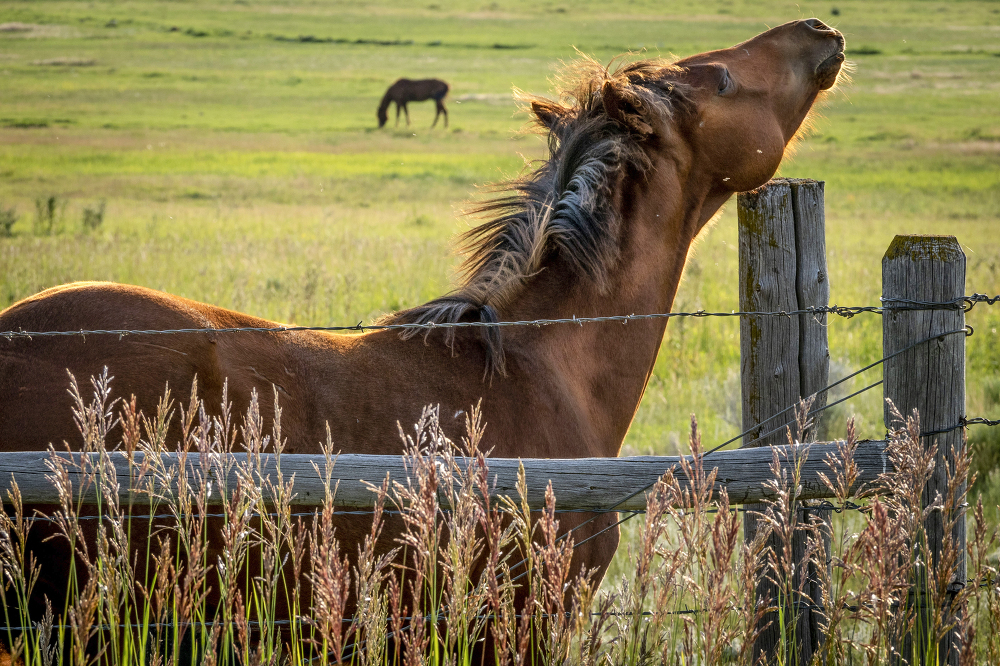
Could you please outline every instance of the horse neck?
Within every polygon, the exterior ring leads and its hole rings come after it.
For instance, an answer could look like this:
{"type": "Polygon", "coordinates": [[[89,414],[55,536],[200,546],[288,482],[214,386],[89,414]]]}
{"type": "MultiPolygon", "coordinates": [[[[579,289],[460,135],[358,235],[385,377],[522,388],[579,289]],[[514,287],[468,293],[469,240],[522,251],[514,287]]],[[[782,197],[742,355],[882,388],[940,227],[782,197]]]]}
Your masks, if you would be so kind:
{"type": "Polygon", "coordinates": [[[391,87],[386,91],[379,105],[378,110],[379,113],[383,113],[386,111],[393,100],[393,91],[391,87]]]}
{"type": "MultiPolygon", "coordinates": [[[[665,165],[647,178],[618,189],[617,202],[623,221],[619,260],[609,275],[608,287],[603,290],[574,271],[567,261],[556,258],[538,273],[505,315],[520,319],[588,317],[668,312],[674,299],[689,248],[702,223],[704,198],[688,193],[686,201],[681,198],[682,187],[675,170],[665,165]]],[[[578,410],[588,414],[601,451],[594,455],[617,455],[649,379],[665,331],[666,319],[633,320],[625,324],[614,322],[591,323],[581,326],[563,324],[547,327],[543,336],[508,328],[518,339],[510,348],[528,346],[544,357],[547,369],[560,376],[560,380],[577,388],[578,410]]]]}

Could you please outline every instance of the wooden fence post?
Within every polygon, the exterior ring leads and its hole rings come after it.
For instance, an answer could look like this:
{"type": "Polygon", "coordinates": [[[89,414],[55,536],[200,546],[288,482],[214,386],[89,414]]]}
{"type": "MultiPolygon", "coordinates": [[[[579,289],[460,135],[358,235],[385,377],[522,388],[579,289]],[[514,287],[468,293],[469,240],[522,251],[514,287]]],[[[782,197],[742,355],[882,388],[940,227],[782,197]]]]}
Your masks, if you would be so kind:
{"type": "MultiPolygon", "coordinates": [[[[738,197],[740,284],[740,309],[744,311],[790,311],[829,304],[829,287],[825,248],[824,183],[810,180],[780,179],[738,197]]],[[[771,446],[786,443],[786,428],[780,427],[795,417],[791,411],[769,419],[828,384],[829,356],[825,314],[790,317],[743,317],[740,321],[742,410],[743,430],[754,429],[744,437],[744,446],[771,446]]],[[[805,535],[799,531],[793,539],[793,558],[796,563],[796,576],[807,576],[806,596],[788,609],[796,616],[795,639],[798,647],[792,663],[807,664],[822,641],[820,616],[808,606],[822,603],[817,571],[805,562],[805,535]]],[[[767,614],[765,621],[770,623],[754,646],[755,656],[762,652],[773,662],[781,639],[776,613],[767,614]]],[[[758,531],[758,518],[750,512],[764,509],[762,505],[745,505],[744,522],[745,539],[752,542],[758,531]]],[[[758,598],[766,596],[775,604],[778,591],[762,571],[758,576],[758,598]]],[[[814,441],[819,427],[812,427],[804,439],[814,441]]],[[[808,507],[800,508],[800,521],[809,521],[808,507]]],[[[822,520],[829,521],[828,511],[811,510],[822,520]]],[[[825,393],[816,397],[814,408],[826,403],[825,393]]],[[[772,538],[768,547],[777,550],[779,544],[772,538]]]]}
{"type": "MultiPolygon", "coordinates": [[[[966,257],[954,236],[895,236],[883,259],[883,300],[888,311],[883,314],[884,357],[936,334],[961,329],[965,326],[964,309],[914,309],[904,303],[894,303],[892,299],[937,302],[953,301],[964,296],[966,257]]],[[[902,415],[909,416],[915,408],[919,413],[922,433],[954,427],[965,415],[965,335],[952,334],[931,340],[884,362],[884,396],[892,401],[902,415]]],[[[948,468],[964,445],[962,428],[922,438],[924,447],[937,446],[935,472],[923,491],[923,507],[939,493],[944,497],[946,492],[948,468]]],[[[925,520],[928,548],[935,564],[939,561],[944,537],[944,517],[935,510],[925,520]]],[[[957,520],[951,535],[959,555],[953,585],[964,585],[966,578],[965,548],[966,544],[965,520],[957,520]]],[[[939,663],[958,665],[957,633],[952,631],[939,644],[939,663]]],[[[885,410],[886,428],[894,426],[887,402],[885,410]]],[[[903,656],[908,659],[912,640],[909,636],[903,647],[903,656]]],[[[926,614],[917,612],[918,622],[927,622],[926,614]]],[[[922,652],[918,661],[910,659],[909,663],[924,663],[922,652]]],[[[921,603],[918,589],[915,603],[921,603]]],[[[927,633],[918,629],[918,635],[927,633]]]]}

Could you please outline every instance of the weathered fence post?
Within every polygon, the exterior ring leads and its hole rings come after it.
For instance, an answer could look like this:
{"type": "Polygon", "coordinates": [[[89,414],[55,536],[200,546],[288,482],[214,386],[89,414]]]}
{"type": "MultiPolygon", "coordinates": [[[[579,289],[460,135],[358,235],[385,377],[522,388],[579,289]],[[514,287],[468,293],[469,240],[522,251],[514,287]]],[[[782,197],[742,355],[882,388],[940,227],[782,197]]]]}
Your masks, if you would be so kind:
{"type": "MultiPolygon", "coordinates": [[[[934,335],[962,329],[965,325],[964,311],[958,303],[953,309],[921,309],[893,299],[942,303],[962,298],[965,287],[966,257],[954,236],[895,236],[883,259],[883,298],[886,311],[883,315],[884,357],[934,335]]],[[[909,416],[915,408],[919,413],[922,433],[955,427],[965,415],[965,334],[950,334],[931,340],[884,362],[884,396],[892,401],[902,415],[909,416]]],[[[964,445],[962,428],[921,438],[925,447],[937,446],[935,472],[923,491],[923,506],[934,500],[936,494],[946,495],[949,467],[953,468],[955,457],[964,445]]],[[[945,518],[938,510],[929,514],[925,522],[928,549],[935,565],[939,560],[944,539],[945,518]]],[[[966,531],[964,518],[955,523],[951,536],[958,549],[959,559],[952,586],[962,586],[966,580],[965,548],[966,531]]],[[[939,657],[942,664],[958,664],[957,633],[953,630],[939,643],[939,657]]],[[[926,636],[927,613],[918,612],[917,636],[926,636]]],[[[903,646],[903,657],[909,659],[914,640],[909,636],[903,646]]],[[[886,428],[895,426],[887,403],[885,410],[886,428]]],[[[908,663],[924,663],[924,655],[921,651],[919,658],[908,663]]],[[[919,588],[914,602],[923,606],[919,588]]]]}
{"type": "MultiPolygon", "coordinates": [[[[738,197],[740,284],[740,309],[744,311],[790,311],[829,304],[829,287],[825,248],[824,183],[810,180],[780,179],[738,197]]],[[[771,418],[828,384],[829,356],[825,314],[790,317],[743,317],[740,324],[741,346],[742,421],[744,430],[754,429],[744,438],[745,446],[766,446],[786,443],[786,428],[781,427],[795,416],[791,410],[771,418]]],[[[797,576],[807,576],[805,599],[784,600],[796,617],[795,638],[798,649],[793,661],[805,665],[822,641],[820,616],[809,607],[821,603],[818,573],[805,559],[805,536],[798,531],[792,543],[797,576]]],[[[755,644],[754,655],[764,652],[773,661],[781,639],[776,612],[765,617],[770,624],[755,644]]],[[[744,524],[746,542],[756,537],[758,520],[752,512],[763,509],[762,505],[745,505],[744,524]]],[[[777,588],[767,580],[766,572],[758,573],[758,596],[777,602],[777,588]]],[[[808,507],[801,507],[798,520],[809,521],[808,507]]],[[[826,394],[817,395],[814,408],[826,403],[826,394]]],[[[812,427],[805,438],[815,440],[818,428],[812,427]]],[[[828,512],[813,511],[823,520],[828,520],[828,512]]],[[[773,538],[768,546],[776,551],[779,546],[773,538]]]]}

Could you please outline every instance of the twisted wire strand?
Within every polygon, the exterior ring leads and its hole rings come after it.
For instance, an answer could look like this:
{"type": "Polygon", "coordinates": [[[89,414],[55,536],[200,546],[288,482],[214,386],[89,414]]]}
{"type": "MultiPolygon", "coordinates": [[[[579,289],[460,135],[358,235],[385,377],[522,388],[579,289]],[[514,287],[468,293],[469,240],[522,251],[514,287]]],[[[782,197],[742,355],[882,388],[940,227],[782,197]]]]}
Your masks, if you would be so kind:
{"type": "Polygon", "coordinates": [[[795,316],[804,315],[834,314],[848,319],[862,313],[881,314],[887,310],[902,309],[924,310],[963,309],[967,312],[977,303],[983,302],[992,305],[1000,300],[1000,295],[993,297],[975,293],[951,300],[938,302],[904,299],[882,299],[884,306],[810,306],[799,310],[779,311],[741,311],[719,312],[698,311],[564,318],[490,322],[473,321],[465,322],[378,324],[366,325],[362,322],[348,326],[297,326],[155,329],[86,329],[67,331],[0,331],[0,336],[9,340],[14,338],[59,337],[98,335],[113,335],[117,336],[207,333],[283,333],[309,331],[338,332],[361,332],[385,330],[420,330],[429,331],[437,329],[512,327],[526,326],[539,327],[565,323],[581,325],[588,323],[615,322],[626,324],[631,321],[674,318],[795,316]]]}
{"type": "Polygon", "coordinates": [[[386,330],[421,330],[428,331],[441,329],[512,327],[540,327],[558,324],[578,324],[616,322],[624,324],[634,321],[677,318],[790,316],[797,315],[834,314],[850,318],[862,312],[882,313],[883,308],[878,306],[844,307],[834,305],[811,307],[801,310],[765,312],[749,311],[709,312],[705,311],[656,313],[563,318],[489,322],[475,321],[462,322],[378,324],[366,325],[362,322],[348,326],[295,326],[157,329],[88,329],[61,331],[0,331],[0,337],[8,338],[63,337],[97,335],[113,335],[118,336],[205,333],[283,333],[307,331],[340,332],[362,332],[386,330]]]}
{"type": "Polygon", "coordinates": [[[961,417],[958,423],[952,426],[934,430],[922,432],[921,436],[928,436],[947,433],[971,425],[977,425],[996,426],[1000,425],[1000,419],[996,420],[992,420],[984,417],[975,417],[971,418],[961,417]]]}

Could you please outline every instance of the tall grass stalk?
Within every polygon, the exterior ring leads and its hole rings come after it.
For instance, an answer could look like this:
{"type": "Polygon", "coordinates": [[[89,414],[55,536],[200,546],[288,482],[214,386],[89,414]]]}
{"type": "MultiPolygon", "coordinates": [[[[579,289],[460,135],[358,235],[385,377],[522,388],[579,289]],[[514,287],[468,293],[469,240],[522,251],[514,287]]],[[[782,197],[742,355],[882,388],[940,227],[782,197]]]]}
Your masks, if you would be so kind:
{"type": "MultiPolygon", "coordinates": [[[[542,511],[528,508],[526,473],[520,472],[517,498],[494,498],[479,407],[469,410],[465,437],[456,444],[443,433],[437,408],[427,408],[411,432],[401,432],[408,478],[372,486],[374,508],[370,521],[336,514],[336,433],[329,432],[315,473],[327,482],[322,507],[309,518],[295,514],[295,478],[267,481],[263,453],[275,453],[279,472],[285,443],[278,402],[273,422],[266,425],[255,393],[245,414],[235,415],[225,388],[220,405],[210,408],[198,397],[197,383],[182,406],[167,393],[149,418],[136,409],[135,400],[115,401],[106,371],[85,390],[71,378],[72,409],[81,435],[75,447],[91,454],[76,462],[54,452],[47,465],[60,505],[38,523],[14,483],[0,518],[0,566],[3,572],[4,638],[12,662],[31,666],[103,664],[252,664],[533,665],[760,664],[753,645],[774,610],[782,642],[775,661],[796,662],[797,608],[812,601],[805,588],[807,570],[822,597],[817,609],[827,637],[814,656],[812,664],[941,664],[939,641],[957,631],[962,664],[993,663],[1000,655],[1000,592],[997,588],[997,526],[988,524],[981,502],[972,512],[967,557],[972,585],[959,580],[959,545],[947,539],[939,556],[929,558],[923,524],[932,510],[946,516],[946,536],[964,512],[968,455],[960,452],[948,474],[948,491],[923,508],[921,498],[936,452],[921,445],[919,419],[911,415],[890,436],[888,452],[894,468],[870,488],[859,489],[854,427],[829,460],[825,483],[840,504],[861,494],[869,500],[866,514],[843,515],[830,533],[822,522],[799,520],[796,505],[807,445],[795,444],[790,467],[774,463],[762,528],[751,543],[743,543],[739,517],[704,453],[697,424],[691,419],[690,452],[650,489],[640,536],[627,544],[634,566],[617,584],[599,590],[593,572],[573,561],[574,543],[549,485],[542,511]],[[52,575],[36,530],[47,530],[74,555],[65,570],[65,594],[42,599],[38,582],[52,575]],[[113,462],[123,456],[130,460],[127,479],[133,490],[123,502],[113,462]],[[98,489],[98,504],[84,507],[73,478],[98,489]],[[764,570],[775,585],[775,598],[761,597],[756,576],[764,570]],[[793,560],[791,543],[804,538],[810,569],[793,560]],[[825,561],[824,538],[831,541],[830,567],[825,561]],[[170,442],[171,422],[181,434],[170,442]]],[[[809,428],[800,409],[798,433],[809,428]]]]}

